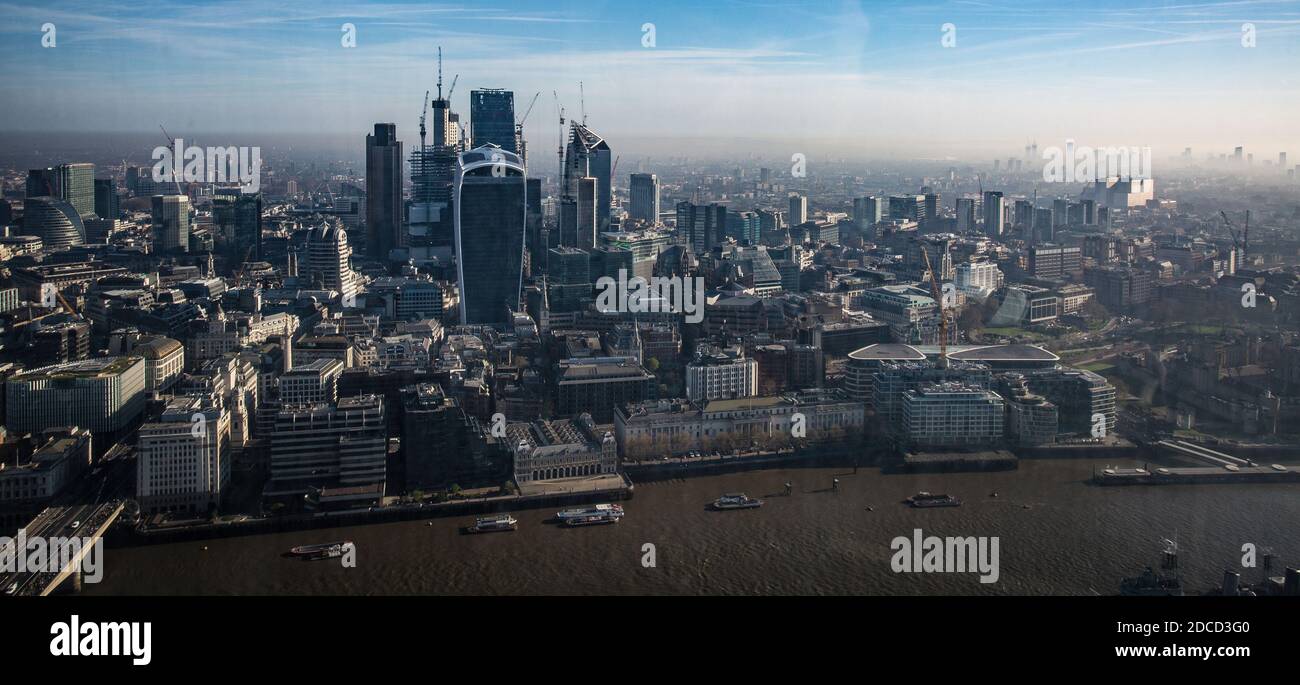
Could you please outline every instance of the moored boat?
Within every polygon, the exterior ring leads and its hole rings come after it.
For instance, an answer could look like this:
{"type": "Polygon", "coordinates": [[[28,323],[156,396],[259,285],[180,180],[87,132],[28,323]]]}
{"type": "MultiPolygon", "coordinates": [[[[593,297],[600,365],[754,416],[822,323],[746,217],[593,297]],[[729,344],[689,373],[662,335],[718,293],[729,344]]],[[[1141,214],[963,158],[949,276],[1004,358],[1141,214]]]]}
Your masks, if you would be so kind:
{"type": "Polygon", "coordinates": [[[502,515],[483,517],[477,518],[474,524],[466,527],[465,532],[470,533],[480,533],[493,532],[512,531],[517,529],[518,521],[507,513],[502,515]]]}
{"type": "Polygon", "coordinates": [[[904,500],[905,503],[915,508],[948,507],[961,506],[961,500],[952,495],[944,494],[934,494],[924,491],[922,491],[904,500]]]}
{"type": "Polygon", "coordinates": [[[764,502],[763,500],[752,498],[743,493],[731,493],[722,495],[712,503],[712,507],[716,510],[722,510],[754,508],[763,506],[764,502]]]}

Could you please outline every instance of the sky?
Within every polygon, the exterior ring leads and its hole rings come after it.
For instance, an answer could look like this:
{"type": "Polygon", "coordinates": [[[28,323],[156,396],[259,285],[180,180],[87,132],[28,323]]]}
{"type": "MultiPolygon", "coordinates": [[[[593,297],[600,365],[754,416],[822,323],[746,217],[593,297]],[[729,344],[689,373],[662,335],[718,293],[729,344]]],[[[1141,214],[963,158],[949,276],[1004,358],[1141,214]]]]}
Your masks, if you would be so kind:
{"type": "Polygon", "coordinates": [[[377,2],[351,0],[57,1],[34,4],[0,2],[0,131],[146,132],[163,123],[172,135],[236,134],[249,132],[363,136],[375,121],[396,121],[401,139],[415,142],[423,93],[436,88],[437,48],[443,46],[445,87],[459,74],[452,106],[467,120],[469,91],[483,86],[514,90],[518,117],[540,91],[524,128],[534,150],[554,148],[558,134],[557,99],[568,117],[581,116],[616,148],[671,156],[711,147],[736,155],[807,150],[844,157],[966,158],[1019,155],[1026,145],[1153,146],[1157,158],[1191,147],[1197,155],[1243,145],[1265,158],[1287,149],[1300,156],[1300,0],[1065,2],[974,0],[903,2],[746,0],[377,2]],[[343,24],[355,25],[355,47],[344,47],[343,24]],[[1254,26],[1254,48],[1242,45],[1246,22],[1254,26]]]}

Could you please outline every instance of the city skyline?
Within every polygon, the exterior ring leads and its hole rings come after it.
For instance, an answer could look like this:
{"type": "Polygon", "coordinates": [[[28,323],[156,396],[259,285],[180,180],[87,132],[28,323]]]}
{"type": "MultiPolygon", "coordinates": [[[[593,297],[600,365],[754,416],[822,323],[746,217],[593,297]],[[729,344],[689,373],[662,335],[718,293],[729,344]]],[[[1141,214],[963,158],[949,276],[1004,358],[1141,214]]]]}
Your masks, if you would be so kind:
{"type": "Polygon", "coordinates": [[[17,20],[0,27],[0,55],[14,67],[0,81],[0,91],[11,104],[6,131],[148,132],[162,122],[191,136],[207,132],[249,132],[339,136],[380,121],[397,122],[399,139],[414,140],[420,94],[435,86],[437,46],[444,47],[444,80],[460,75],[451,108],[468,116],[470,90],[501,87],[515,92],[517,118],[534,92],[542,93],[523,131],[537,150],[557,139],[556,96],[568,118],[582,118],[630,154],[832,152],[847,157],[861,156],[975,159],[1007,155],[1027,143],[1153,146],[1157,157],[1193,150],[1223,152],[1241,144],[1268,157],[1300,143],[1286,123],[1298,100],[1286,90],[1300,45],[1300,6],[1290,1],[1151,4],[1139,8],[1109,1],[1074,10],[1037,3],[1012,8],[970,1],[896,8],[880,3],[725,3],[716,7],[496,3],[482,5],[326,2],[269,15],[245,2],[118,7],[110,14],[92,4],[61,3],[55,8],[0,7],[17,20]],[[42,47],[43,24],[54,24],[55,47],[42,47]],[[1254,25],[1254,48],[1243,47],[1243,23],[1254,25]],[[344,47],[344,23],[355,27],[355,47],[344,47]],[[947,23],[955,29],[953,47],[943,47],[947,23]],[[134,94],[128,101],[112,96],[125,86],[134,94]]]}

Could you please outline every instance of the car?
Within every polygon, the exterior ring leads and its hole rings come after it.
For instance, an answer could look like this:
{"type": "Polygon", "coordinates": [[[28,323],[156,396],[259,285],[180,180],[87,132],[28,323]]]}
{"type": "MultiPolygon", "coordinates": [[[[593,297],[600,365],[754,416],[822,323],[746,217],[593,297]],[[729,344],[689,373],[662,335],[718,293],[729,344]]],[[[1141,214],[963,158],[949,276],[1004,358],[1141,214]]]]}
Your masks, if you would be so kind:
{"type": "Polygon", "coordinates": [[[82,523],[78,520],[72,522],[70,528],[74,530],[78,528],[81,524],[82,523]]]}

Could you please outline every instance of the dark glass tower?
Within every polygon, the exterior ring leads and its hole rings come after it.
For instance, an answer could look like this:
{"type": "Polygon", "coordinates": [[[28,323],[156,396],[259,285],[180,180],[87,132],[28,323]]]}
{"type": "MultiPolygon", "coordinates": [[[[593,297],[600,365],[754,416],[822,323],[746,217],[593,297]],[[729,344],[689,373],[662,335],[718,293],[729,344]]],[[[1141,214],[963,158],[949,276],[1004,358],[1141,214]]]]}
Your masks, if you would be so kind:
{"type": "Polygon", "coordinates": [[[483,89],[471,91],[471,121],[472,147],[479,148],[492,143],[507,152],[517,153],[513,92],[500,89],[483,89]]]}
{"type": "Polygon", "coordinates": [[[454,231],[461,304],[460,319],[461,324],[509,324],[510,311],[518,310],[522,284],[522,268],[527,202],[527,186],[524,167],[519,157],[496,146],[489,145],[460,154],[455,180],[455,214],[454,231]]]}
{"type": "Polygon", "coordinates": [[[396,129],[394,123],[375,123],[374,133],[366,136],[366,174],[367,192],[366,196],[367,248],[369,255],[373,258],[381,260],[387,259],[391,250],[402,245],[402,222],[403,212],[402,189],[402,143],[396,139],[396,129]]]}
{"type": "Polygon", "coordinates": [[[111,178],[104,179],[94,179],[94,213],[100,218],[112,220],[120,218],[120,203],[115,180],[111,178]]]}

